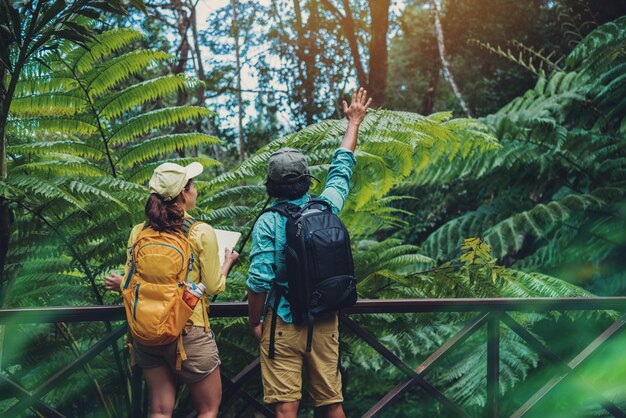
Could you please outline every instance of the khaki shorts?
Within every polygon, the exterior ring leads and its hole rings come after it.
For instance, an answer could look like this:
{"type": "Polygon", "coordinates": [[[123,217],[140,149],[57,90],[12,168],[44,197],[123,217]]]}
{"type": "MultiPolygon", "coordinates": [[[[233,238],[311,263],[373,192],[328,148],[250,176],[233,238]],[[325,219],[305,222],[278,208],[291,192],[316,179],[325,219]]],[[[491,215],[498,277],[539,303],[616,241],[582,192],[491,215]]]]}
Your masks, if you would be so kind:
{"type": "Polygon", "coordinates": [[[274,359],[269,359],[269,345],[272,314],[269,312],[264,323],[261,344],[261,366],[265,403],[288,402],[299,401],[302,396],[302,366],[306,364],[308,379],[308,386],[313,406],[318,407],[343,402],[341,376],[338,366],[339,347],[338,318],[336,314],[324,319],[318,318],[313,329],[312,348],[310,353],[305,352],[308,328],[306,324],[297,325],[286,324],[278,315],[275,334],[275,354],[274,359]]]}
{"type": "Polygon", "coordinates": [[[177,347],[177,341],[166,345],[158,346],[147,346],[134,341],[133,344],[135,351],[135,360],[137,365],[144,369],[166,366],[185,383],[193,383],[201,381],[216,369],[221,363],[218,350],[215,342],[214,335],[212,331],[205,332],[203,326],[189,326],[186,333],[183,337],[183,346],[187,356],[186,360],[182,362],[181,371],[176,371],[177,347]]]}

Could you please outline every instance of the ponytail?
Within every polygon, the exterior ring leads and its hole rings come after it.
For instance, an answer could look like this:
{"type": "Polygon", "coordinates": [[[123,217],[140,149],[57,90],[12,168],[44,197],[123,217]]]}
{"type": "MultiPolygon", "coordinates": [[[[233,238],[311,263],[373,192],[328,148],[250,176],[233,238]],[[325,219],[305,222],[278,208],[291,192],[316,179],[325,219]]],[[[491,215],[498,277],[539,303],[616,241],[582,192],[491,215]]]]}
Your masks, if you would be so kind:
{"type": "Polygon", "coordinates": [[[169,201],[164,201],[157,193],[152,193],[148,199],[145,208],[145,213],[151,228],[157,231],[168,232],[175,232],[180,230],[183,222],[184,212],[177,205],[174,199],[169,201]]]}
{"type": "MultiPolygon", "coordinates": [[[[184,212],[177,204],[178,198],[172,199],[166,202],[158,193],[151,193],[145,207],[145,213],[151,228],[156,231],[169,232],[176,232],[181,230],[184,218],[184,212]]],[[[192,183],[193,179],[190,179],[185,186],[183,190],[188,191],[192,183]]]]}

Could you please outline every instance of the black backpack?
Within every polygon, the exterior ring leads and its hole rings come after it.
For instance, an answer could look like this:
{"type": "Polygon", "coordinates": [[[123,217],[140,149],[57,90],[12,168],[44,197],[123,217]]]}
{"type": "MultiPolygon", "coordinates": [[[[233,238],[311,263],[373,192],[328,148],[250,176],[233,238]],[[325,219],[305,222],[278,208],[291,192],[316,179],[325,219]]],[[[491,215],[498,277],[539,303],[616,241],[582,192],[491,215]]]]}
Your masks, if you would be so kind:
{"type": "Polygon", "coordinates": [[[270,337],[269,357],[274,358],[274,339],[277,308],[281,296],[285,296],[290,304],[294,324],[308,323],[306,351],[310,353],[312,333],[315,318],[321,315],[354,305],[357,299],[356,284],[353,261],[348,231],[338,216],[333,213],[331,205],[323,199],[312,199],[302,207],[289,203],[281,203],[266,210],[276,212],[286,217],[286,235],[285,256],[288,279],[288,290],[281,286],[275,286],[275,299],[270,337]]]}

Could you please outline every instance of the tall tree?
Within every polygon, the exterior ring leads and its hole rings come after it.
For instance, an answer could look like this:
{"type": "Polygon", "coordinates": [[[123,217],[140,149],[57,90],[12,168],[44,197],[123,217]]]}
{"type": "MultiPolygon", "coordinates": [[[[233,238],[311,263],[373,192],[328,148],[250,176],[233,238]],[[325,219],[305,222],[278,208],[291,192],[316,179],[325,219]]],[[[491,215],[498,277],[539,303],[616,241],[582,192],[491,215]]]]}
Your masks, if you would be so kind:
{"type": "Polygon", "coordinates": [[[369,0],[369,5],[371,13],[371,22],[369,56],[369,77],[367,85],[367,89],[377,106],[383,106],[385,102],[387,76],[388,68],[388,58],[387,37],[389,26],[389,12],[390,0],[369,0]]]}
{"type": "Polygon", "coordinates": [[[433,10],[433,16],[437,38],[437,42],[440,61],[446,78],[451,86],[455,96],[464,112],[468,117],[472,117],[472,113],[465,101],[457,84],[450,68],[450,65],[447,58],[445,50],[445,45],[443,29],[441,23],[438,6],[436,0],[430,0],[430,3],[433,10]]]}
{"type": "Polygon", "coordinates": [[[320,71],[318,64],[320,51],[318,37],[320,24],[319,23],[319,13],[317,0],[310,0],[307,4],[308,18],[305,24],[303,21],[301,0],[293,0],[293,6],[295,13],[295,18],[297,37],[297,43],[295,47],[297,60],[298,72],[296,76],[297,80],[295,99],[301,102],[305,117],[306,125],[310,125],[315,121],[316,109],[317,105],[314,99],[320,71]]]}
{"type": "Polygon", "coordinates": [[[373,100],[374,106],[383,106],[385,102],[388,62],[387,36],[389,27],[389,9],[391,0],[369,0],[370,29],[369,56],[369,66],[367,74],[363,67],[359,42],[359,33],[351,5],[349,0],[342,0],[343,13],[329,0],[321,0],[322,4],[332,13],[339,22],[343,33],[347,40],[354,65],[358,82],[367,89],[373,100]]]}
{"type": "Polygon", "coordinates": [[[244,134],[243,129],[243,108],[241,76],[242,66],[241,67],[240,47],[239,30],[237,14],[237,0],[231,0],[231,5],[233,16],[232,29],[235,47],[236,77],[237,82],[236,85],[237,106],[238,110],[237,112],[238,128],[238,139],[239,162],[243,163],[245,156],[244,134]]]}

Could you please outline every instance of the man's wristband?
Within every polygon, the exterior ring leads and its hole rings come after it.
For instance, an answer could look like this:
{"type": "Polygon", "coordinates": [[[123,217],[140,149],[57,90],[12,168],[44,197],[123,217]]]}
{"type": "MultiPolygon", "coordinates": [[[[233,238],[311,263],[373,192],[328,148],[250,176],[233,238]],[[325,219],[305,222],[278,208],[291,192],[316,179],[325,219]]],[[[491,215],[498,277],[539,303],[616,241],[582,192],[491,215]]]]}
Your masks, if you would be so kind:
{"type": "Polygon", "coordinates": [[[261,324],[261,321],[260,320],[255,322],[248,321],[248,324],[249,328],[254,328],[261,324]]]}

